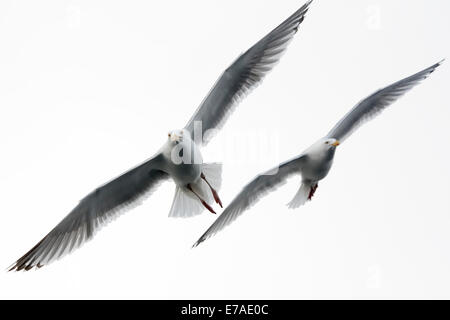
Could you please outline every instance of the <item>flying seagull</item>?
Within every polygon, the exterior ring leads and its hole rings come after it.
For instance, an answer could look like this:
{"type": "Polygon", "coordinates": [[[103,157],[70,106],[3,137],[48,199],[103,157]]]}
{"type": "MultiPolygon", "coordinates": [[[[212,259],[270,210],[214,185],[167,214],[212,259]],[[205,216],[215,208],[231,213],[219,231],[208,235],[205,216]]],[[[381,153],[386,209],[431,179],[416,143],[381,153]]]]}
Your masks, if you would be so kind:
{"type": "Polygon", "coordinates": [[[194,245],[195,247],[217,233],[230,224],[264,196],[281,186],[290,176],[300,175],[302,179],[300,188],[287,207],[294,209],[303,205],[313,197],[318,187],[318,182],[326,177],[332,166],[336,148],[358,128],[364,123],[378,115],[386,108],[415,86],[428,77],[444,61],[442,61],[418,73],[397,82],[376,92],[360,102],[323,138],[319,140],[297,157],[281,164],[275,168],[255,177],[251,182],[247,184],[203,235],[199,239],[194,245]]]}
{"type": "Polygon", "coordinates": [[[278,61],[297,31],[305,16],[312,1],[308,2],[238,58],[220,77],[187,124],[183,129],[170,132],[167,141],[152,158],[93,191],[84,198],[78,204],[63,220],[26,254],[15,262],[9,270],[28,270],[48,264],[77,248],[92,237],[97,230],[126,209],[138,204],[162,182],[171,177],[177,186],[169,216],[174,217],[189,217],[200,214],[204,208],[215,214],[210,204],[213,200],[221,206],[221,201],[217,193],[221,180],[221,164],[214,163],[208,164],[203,162],[199,149],[209,141],[212,132],[221,128],[227,118],[242,98],[258,85],[278,61]]]}

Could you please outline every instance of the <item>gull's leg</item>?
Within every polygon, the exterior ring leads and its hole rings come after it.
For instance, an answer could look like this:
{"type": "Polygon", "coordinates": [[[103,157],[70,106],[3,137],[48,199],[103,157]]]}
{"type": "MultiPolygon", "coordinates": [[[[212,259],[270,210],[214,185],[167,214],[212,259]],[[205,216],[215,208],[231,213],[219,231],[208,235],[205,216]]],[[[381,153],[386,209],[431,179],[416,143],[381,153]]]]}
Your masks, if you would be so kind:
{"type": "Polygon", "coordinates": [[[318,187],[318,184],[316,184],[312,186],[310,190],[309,197],[308,195],[308,200],[311,200],[313,197],[318,187]]]}
{"type": "Polygon", "coordinates": [[[204,201],[192,188],[190,184],[187,185],[188,190],[189,190],[199,199],[203,206],[211,212],[211,213],[216,214],[216,213],[209,204],[204,201]]]}
{"type": "Polygon", "coordinates": [[[201,172],[201,177],[207,184],[210,188],[212,192],[215,202],[220,205],[221,208],[223,208],[222,203],[219,197],[217,192],[210,184],[206,179],[205,175],[202,173],[201,172]]]}

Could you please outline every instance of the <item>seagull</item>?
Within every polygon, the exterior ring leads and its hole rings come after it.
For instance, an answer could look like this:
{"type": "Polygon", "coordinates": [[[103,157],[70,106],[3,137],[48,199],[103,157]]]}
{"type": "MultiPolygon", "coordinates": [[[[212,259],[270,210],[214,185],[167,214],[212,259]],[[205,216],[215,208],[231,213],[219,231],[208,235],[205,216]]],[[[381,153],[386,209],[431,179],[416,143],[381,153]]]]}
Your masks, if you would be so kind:
{"type": "Polygon", "coordinates": [[[306,14],[312,1],[308,1],[299,9],[282,23],[239,57],[225,70],[184,128],[169,132],[167,141],[157,153],[148,160],[111,181],[97,188],[80,201],[76,207],[52,230],[29,251],[12,265],[8,271],[28,270],[42,267],[71,252],[93,237],[95,232],[125,210],[140,204],[144,198],[150,195],[160,183],[171,178],[177,184],[169,217],[190,217],[200,214],[205,208],[212,213],[216,213],[210,204],[213,200],[222,207],[222,203],[217,192],[221,182],[221,163],[204,163],[199,148],[209,142],[214,132],[221,128],[238,103],[253,89],[260,84],[264,77],[277,63],[296,33],[306,14]]]}
{"type": "Polygon", "coordinates": [[[290,209],[298,208],[312,199],[318,187],[318,182],[327,176],[332,166],[335,153],[338,146],[364,123],[378,115],[407,92],[429,76],[444,61],[442,61],[426,69],[377,91],[357,104],[325,137],[320,139],[298,156],[281,164],[277,167],[255,177],[251,182],[247,184],[222,213],[193,246],[194,248],[229,225],[264,196],[273,191],[285,183],[287,179],[295,175],[300,175],[302,180],[300,188],[288,205],[290,209]]]}

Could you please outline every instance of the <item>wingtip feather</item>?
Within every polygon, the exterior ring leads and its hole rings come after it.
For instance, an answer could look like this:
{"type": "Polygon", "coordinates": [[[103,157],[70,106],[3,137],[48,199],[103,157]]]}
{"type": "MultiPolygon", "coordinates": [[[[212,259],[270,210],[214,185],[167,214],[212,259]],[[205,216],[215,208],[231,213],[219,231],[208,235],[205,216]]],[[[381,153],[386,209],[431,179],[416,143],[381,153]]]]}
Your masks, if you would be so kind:
{"type": "Polygon", "coordinates": [[[430,67],[426,69],[425,70],[425,71],[429,71],[430,75],[432,73],[440,66],[444,63],[446,59],[445,58],[443,59],[430,67]]]}
{"type": "Polygon", "coordinates": [[[206,240],[203,236],[201,237],[193,244],[192,249],[196,248],[197,247],[203,242],[206,240]]]}

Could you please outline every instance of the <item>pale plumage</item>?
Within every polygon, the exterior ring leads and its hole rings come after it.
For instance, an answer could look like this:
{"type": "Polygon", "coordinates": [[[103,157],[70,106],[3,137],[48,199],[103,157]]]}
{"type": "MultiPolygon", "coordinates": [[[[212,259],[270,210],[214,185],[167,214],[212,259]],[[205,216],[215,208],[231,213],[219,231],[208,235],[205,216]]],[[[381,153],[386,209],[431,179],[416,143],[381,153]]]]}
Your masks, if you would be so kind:
{"type": "Polygon", "coordinates": [[[136,205],[153,191],[163,181],[172,178],[176,184],[176,190],[170,213],[170,217],[190,217],[200,213],[206,208],[210,211],[214,212],[209,203],[214,201],[222,205],[216,191],[221,187],[221,164],[204,164],[199,149],[203,141],[194,141],[190,138],[195,132],[195,123],[200,124],[203,129],[200,134],[210,129],[218,129],[224,122],[238,102],[253,88],[258,85],[279,59],[296,32],[306,13],[311,2],[309,1],[275,29],[241,56],[224,72],[184,129],[171,132],[166,143],[154,157],[137,167],[95,190],[87,196],[49,233],[33,248],[13,264],[10,270],[27,270],[47,264],[71,252],[93,237],[97,230],[126,209],[136,205]]]}
{"type": "Polygon", "coordinates": [[[318,186],[318,182],[326,177],[332,165],[336,147],[361,125],[383,111],[387,107],[416,85],[429,76],[443,62],[440,62],[426,69],[376,92],[359,103],[323,138],[314,144],[297,157],[280,165],[280,166],[258,176],[248,184],[244,188],[224,210],[223,212],[193,246],[197,246],[230,224],[239,216],[253,205],[262,197],[285,183],[288,178],[294,175],[301,175],[302,183],[299,190],[290,203],[288,204],[289,208],[297,208],[303,205],[312,198],[318,186]]]}

